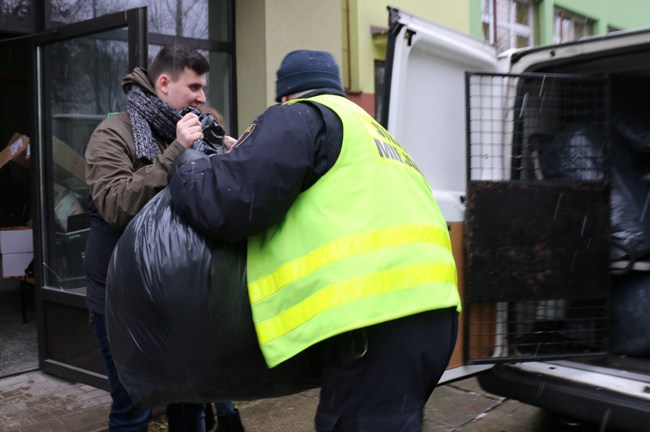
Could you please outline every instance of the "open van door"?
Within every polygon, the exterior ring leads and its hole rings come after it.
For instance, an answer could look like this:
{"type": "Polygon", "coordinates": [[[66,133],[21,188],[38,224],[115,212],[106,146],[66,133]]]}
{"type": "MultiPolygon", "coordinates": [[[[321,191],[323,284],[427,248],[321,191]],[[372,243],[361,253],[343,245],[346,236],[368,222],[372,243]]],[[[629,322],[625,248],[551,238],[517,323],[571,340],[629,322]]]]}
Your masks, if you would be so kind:
{"type": "Polygon", "coordinates": [[[489,45],[390,7],[390,26],[386,67],[385,105],[379,120],[410,153],[427,179],[449,225],[463,299],[462,323],[456,350],[443,381],[473,373],[499,362],[597,356],[606,353],[606,332],[609,252],[609,143],[608,80],[599,74],[509,74],[511,57],[497,58],[496,50],[489,45]]]}

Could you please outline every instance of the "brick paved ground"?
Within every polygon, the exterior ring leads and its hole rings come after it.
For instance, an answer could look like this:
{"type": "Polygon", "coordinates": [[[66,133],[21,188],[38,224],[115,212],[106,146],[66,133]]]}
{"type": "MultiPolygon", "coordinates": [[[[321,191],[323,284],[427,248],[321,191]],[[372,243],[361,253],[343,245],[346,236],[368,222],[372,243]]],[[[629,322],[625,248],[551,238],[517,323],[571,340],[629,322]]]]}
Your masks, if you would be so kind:
{"type": "MultiPolygon", "coordinates": [[[[47,375],[38,370],[0,380],[0,432],[106,432],[106,420],[110,398],[107,392],[83,384],[73,383],[47,375]]],[[[470,378],[438,387],[425,409],[424,432],[560,432],[564,431],[585,432],[598,429],[565,426],[535,407],[497,397],[481,390],[475,378],[470,378]]],[[[237,402],[247,432],[313,432],[313,418],[318,400],[318,390],[313,390],[281,398],[237,402]]],[[[150,432],[165,431],[164,422],[151,422],[150,432]]]]}
{"type": "Polygon", "coordinates": [[[7,378],[0,380],[0,431],[33,432],[82,432],[99,431],[105,429],[105,419],[110,397],[107,392],[82,384],[74,384],[36,371],[7,378]]]}

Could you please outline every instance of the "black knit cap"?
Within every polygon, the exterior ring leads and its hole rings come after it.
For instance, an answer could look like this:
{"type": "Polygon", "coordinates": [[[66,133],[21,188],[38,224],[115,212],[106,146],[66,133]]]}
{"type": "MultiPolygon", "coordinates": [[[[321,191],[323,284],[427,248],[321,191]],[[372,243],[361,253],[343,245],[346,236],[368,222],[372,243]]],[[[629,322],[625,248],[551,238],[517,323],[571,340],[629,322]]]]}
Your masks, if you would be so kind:
{"type": "Polygon", "coordinates": [[[339,74],[338,66],[334,58],[329,52],[308,50],[296,50],[287,54],[283,60],[280,67],[277,72],[276,89],[276,102],[280,102],[281,97],[293,94],[304,90],[324,88],[331,88],[343,92],[342,86],[339,74]]]}

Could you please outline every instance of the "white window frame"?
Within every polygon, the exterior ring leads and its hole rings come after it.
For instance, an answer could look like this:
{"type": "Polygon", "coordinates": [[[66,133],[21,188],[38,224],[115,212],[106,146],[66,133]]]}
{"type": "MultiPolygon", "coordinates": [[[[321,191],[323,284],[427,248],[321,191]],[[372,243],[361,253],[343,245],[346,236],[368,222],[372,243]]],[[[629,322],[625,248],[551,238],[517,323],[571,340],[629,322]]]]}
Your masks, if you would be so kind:
{"type": "Polygon", "coordinates": [[[496,46],[500,52],[517,47],[517,37],[528,39],[528,46],[534,46],[535,24],[535,5],[533,0],[507,0],[507,8],[501,7],[505,0],[482,0],[482,21],[483,25],[487,24],[488,28],[488,32],[487,39],[491,45],[496,46]],[[523,24],[516,22],[518,4],[528,6],[528,25],[523,24]],[[498,35],[504,33],[507,35],[505,39],[498,40],[498,35]]]}
{"type": "Polygon", "coordinates": [[[554,14],[554,43],[570,42],[593,34],[593,32],[595,21],[591,20],[586,17],[569,11],[559,7],[555,7],[554,14]],[[580,28],[581,32],[576,31],[580,28]]]}

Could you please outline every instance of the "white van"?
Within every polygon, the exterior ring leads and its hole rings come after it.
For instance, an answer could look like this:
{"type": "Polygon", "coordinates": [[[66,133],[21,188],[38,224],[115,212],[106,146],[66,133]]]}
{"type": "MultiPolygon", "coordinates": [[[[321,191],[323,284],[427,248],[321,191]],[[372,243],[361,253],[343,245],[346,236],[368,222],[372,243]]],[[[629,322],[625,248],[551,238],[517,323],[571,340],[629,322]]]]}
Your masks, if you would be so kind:
{"type": "Polygon", "coordinates": [[[650,431],[650,270],[650,189],[650,30],[619,32],[559,45],[521,49],[497,56],[494,47],[395,9],[389,9],[391,26],[386,60],[384,107],[378,118],[411,154],[426,177],[450,227],[464,299],[461,334],[456,353],[443,380],[450,380],[475,372],[482,387],[489,392],[535,405],[589,424],[633,431],[650,431]]]}

